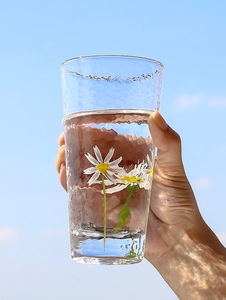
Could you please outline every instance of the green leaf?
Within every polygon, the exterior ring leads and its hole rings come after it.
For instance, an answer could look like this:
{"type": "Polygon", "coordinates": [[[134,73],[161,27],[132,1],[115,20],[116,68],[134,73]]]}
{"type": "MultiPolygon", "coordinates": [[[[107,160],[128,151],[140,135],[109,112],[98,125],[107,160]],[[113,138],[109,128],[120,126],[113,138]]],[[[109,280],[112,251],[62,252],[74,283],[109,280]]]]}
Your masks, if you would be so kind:
{"type": "Polygon", "coordinates": [[[126,202],[119,212],[119,220],[120,220],[115,228],[114,232],[117,233],[126,223],[128,219],[131,215],[130,210],[128,206],[128,203],[126,202]]]}

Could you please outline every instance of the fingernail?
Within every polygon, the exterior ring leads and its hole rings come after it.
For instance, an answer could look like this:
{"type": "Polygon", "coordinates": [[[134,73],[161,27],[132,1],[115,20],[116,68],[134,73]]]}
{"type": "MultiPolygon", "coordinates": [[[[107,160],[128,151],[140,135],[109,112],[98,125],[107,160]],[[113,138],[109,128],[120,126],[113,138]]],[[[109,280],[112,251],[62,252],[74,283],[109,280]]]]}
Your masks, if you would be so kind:
{"type": "Polygon", "coordinates": [[[152,117],[153,117],[158,127],[164,131],[168,129],[168,125],[164,119],[158,111],[156,111],[152,113],[152,117]]]}

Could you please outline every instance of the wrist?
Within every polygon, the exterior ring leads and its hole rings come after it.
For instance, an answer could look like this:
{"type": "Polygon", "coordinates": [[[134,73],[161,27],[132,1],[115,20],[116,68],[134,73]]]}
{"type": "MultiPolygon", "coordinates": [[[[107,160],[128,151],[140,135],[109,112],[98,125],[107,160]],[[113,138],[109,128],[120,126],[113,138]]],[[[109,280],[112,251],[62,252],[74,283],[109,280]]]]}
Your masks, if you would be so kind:
{"type": "Polygon", "coordinates": [[[174,247],[157,262],[156,267],[166,281],[171,287],[180,299],[222,299],[222,295],[226,295],[226,250],[211,230],[201,218],[199,223],[194,227],[186,232],[174,247]]]}

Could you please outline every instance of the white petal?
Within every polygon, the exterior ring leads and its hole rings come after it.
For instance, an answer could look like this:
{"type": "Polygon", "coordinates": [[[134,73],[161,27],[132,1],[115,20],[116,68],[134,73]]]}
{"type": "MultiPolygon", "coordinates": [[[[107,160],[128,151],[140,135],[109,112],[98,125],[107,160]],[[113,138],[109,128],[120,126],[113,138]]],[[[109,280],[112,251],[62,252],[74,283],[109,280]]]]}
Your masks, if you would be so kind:
{"type": "Polygon", "coordinates": [[[150,190],[151,188],[151,182],[149,181],[145,181],[147,182],[142,182],[144,183],[140,184],[140,188],[144,188],[146,190],[150,190]]]}
{"type": "Polygon", "coordinates": [[[113,176],[116,174],[110,170],[108,170],[107,173],[104,174],[107,175],[107,174],[112,177],[113,176]]]}
{"type": "Polygon", "coordinates": [[[109,162],[110,167],[111,166],[113,165],[117,165],[122,161],[122,157],[119,157],[119,158],[111,162],[109,162]]]}
{"type": "MultiPolygon", "coordinates": [[[[112,181],[111,181],[107,179],[105,180],[104,181],[105,185],[108,186],[113,184],[112,181]]],[[[100,183],[101,183],[101,182],[100,181],[100,183]]]]}
{"type": "Polygon", "coordinates": [[[149,155],[147,154],[146,158],[147,160],[148,165],[151,167],[152,163],[149,155]]]}
{"type": "Polygon", "coordinates": [[[118,173],[116,174],[121,174],[124,170],[124,169],[118,166],[112,166],[114,167],[110,166],[108,172],[110,172],[115,174],[118,173]]]}
{"type": "Polygon", "coordinates": [[[95,183],[96,183],[97,180],[100,174],[100,172],[98,171],[94,173],[90,179],[89,178],[88,184],[91,185],[95,183]]]}
{"type": "Polygon", "coordinates": [[[108,171],[105,175],[106,178],[113,183],[116,183],[116,181],[111,175],[111,173],[110,175],[108,171]]]}
{"type": "Polygon", "coordinates": [[[124,189],[129,185],[127,184],[123,185],[125,184],[121,185],[117,185],[111,188],[107,188],[106,191],[106,193],[111,194],[112,194],[116,192],[122,191],[124,189]]]}
{"type": "Polygon", "coordinates": [[[98,165],[99,162],[91,155],[88,153],[89,154],[85,154],[86,158],[94,165],[98,165]]]}
{"type": "Polygon", "coordinates": [[[98,147],[96,146],[93,148],[97,159],[99,163],[102,163],[103,161],[102,155],[98,147]]]}
{"type": "Polygon", "coordinates": [[[104,160],[105,163],[108,163],[112,157],[114,153],[115,149],[113,148],[111,148],[108,153],[104,160]]]}
{"type": "Polygon", "coordinates": [[[97,170],[97,168],[95,167],[91,167],[89,168],[88,168],[84,170],[84,174],[91,174],[96,172],[97,170]]]}

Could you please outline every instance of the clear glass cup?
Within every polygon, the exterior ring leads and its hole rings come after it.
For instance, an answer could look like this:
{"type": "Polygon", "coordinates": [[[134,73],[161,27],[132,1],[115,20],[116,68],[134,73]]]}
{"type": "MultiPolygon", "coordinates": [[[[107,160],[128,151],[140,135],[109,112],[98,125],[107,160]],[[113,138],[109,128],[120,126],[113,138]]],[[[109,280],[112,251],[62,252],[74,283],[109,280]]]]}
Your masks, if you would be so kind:
{"type": "Polygon", "coordinates": [[[64,125],[66,152],[67,185],[68,191],[71,252],[72,259],[78,262],[100,264],[131,264],[140,262],[144,255],[145,241],[150,201],[152,179],[154,171],[155,149],[149,132],[148,123],[150,112],[159,109],[162,80],[164,67],[160,62],[147,58],[122,55],[97,55],[73,58],[62,63],[62,82],[64,113],[64,125]]]}

